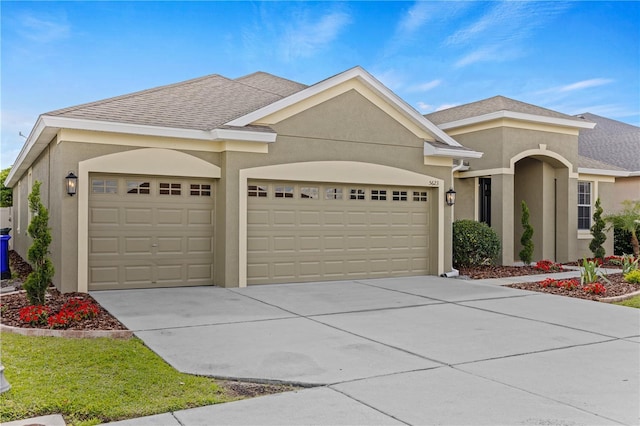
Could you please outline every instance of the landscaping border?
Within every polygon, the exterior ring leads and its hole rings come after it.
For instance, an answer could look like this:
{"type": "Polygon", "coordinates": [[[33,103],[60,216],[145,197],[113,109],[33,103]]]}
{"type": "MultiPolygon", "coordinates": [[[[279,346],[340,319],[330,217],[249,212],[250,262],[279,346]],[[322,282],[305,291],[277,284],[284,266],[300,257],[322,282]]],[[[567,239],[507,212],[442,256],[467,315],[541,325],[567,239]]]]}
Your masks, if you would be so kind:
{"type": "Polygon", "coordinates": [[[0,331],[34,337],[52,337],[75,338],[100,338],[125,339],[129,339],[134,336],[134,332],[130,330],[60,330],[52,329],[30,328],[24,328],[11,326],[0,324],[0,331]]]}
{"type": "Polygon", "coordinates": [[[625,294],[624,295],[607,297],[598,299],[599,302],[610,303],[614,303],[623,301],[634,297],[640,295],[640,291],[636,291],[636,292],[625,294]]]}

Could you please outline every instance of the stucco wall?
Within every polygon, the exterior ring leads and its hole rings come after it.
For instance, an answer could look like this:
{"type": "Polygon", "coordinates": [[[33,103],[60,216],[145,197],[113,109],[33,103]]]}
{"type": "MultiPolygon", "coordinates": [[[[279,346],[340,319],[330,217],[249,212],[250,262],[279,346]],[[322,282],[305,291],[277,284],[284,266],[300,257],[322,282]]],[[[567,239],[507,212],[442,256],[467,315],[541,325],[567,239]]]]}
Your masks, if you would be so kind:
{"type": "MultiPolygon", "coordinates": [[[[351,91],[271,126],[278,132],[278,140],[269,146],[269,154],[227,152],[223,153],[223,175],[219,183],[218,197],[224,197],[224,212],[218,209],[219,221],[225,221],[223,234],[218,241],[217,252],[224,255],[224,260],[216,263],[216,282],[224,282],[232,286],[238,281],[238,239],[239,219],[238,214],[239,170],[268,165],[313,161],[354,161],[389,166],[435,177],[444,180],[444,187],[448,188],[451,183],[451,167],[424,166],[423,141],[407,130],[358,93],[351,91]]],[[[445,270],[451,270],[451,242],[450,227],[445,226],[445,270]]],[[[437,223],[437,199],[430,193],[432,221],[437,223]]],[[[451,210],[445,207],[445,214],[451,215],[451,210]]],[[[435,258],[439,253],[431,253],[435,258]]],[[[431,258],[431,266],[435,263],[431,258]]]]}

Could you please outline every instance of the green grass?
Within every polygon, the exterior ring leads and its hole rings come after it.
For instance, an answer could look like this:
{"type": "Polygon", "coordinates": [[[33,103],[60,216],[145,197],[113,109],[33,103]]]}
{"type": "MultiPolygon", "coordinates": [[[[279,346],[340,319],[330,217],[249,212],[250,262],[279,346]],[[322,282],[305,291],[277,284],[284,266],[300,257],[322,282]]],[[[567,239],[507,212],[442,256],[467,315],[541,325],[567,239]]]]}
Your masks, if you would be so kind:
{"type": "Polygon", "coordinates": [[[90,425],[129,418],[138,417],[222,402],[229,400],[213,379],[179,373],[135,338],[128,340],[102,339],[72,339],[45,337],[29,337],[1,332],[2,355],[5,377],[13,388],[0,395],[0,421],[4,422],[52,414],[62,414],[67,422],[76,425],[90,425]]]}
{"type": "Polygon", "coordinates": [[[618,302],[614,304],[640,309],[640,295],[637,295],[632,298],[619,302],[618,302]]]}

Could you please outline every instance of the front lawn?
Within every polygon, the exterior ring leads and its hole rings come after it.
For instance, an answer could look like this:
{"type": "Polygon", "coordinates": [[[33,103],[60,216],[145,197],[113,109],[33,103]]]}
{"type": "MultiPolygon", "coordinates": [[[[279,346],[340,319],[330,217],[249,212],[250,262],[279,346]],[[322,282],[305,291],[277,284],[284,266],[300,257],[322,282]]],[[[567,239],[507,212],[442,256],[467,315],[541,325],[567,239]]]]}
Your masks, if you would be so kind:
{"type": "Polygon", "coordinates": [[[626,306],[640,309],[640,295],[637,295],[632,298],[619,302],[615,303],[618,305],[626,306]]]}
{"type": "Polygon", "coordinates": [[[5,368],[5,377],[13,388],[0,395],[0,422],[4,422],[52,414],[62,414],[67,422],[76,425],[91,425],[128,418],[144,416],[227,401],[231,399],[214,379],[179,373],[135,338],[128,340],[100,339],[71,339],[48,337],[31,337],[1,332],[2,364],[5,368]]]}

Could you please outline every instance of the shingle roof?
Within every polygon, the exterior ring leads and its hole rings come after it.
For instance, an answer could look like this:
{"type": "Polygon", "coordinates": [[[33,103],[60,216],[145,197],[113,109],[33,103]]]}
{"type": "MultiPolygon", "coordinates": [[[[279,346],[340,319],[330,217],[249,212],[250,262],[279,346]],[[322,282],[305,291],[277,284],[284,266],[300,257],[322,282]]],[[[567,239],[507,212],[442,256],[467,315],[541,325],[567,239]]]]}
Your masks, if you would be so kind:
{"type": "Polygon", "coordinates": [[[578,167],[585,168],[606,170],[625,171],[625,169],[611,164],[596,160],[592,158],[579,155],[578,158],[578,167]]]}
{"type": "Polygon", "coordinates": [[[628,171],[640,171],[640,127],[635,126],[589,113],[577,114],[577,118],[597,123],[594,129],[581,129],[579,136],[579,155],[616,166],[628,171]]]}
{"type": "Polygon", "coordinates": [[[549,117],[566,119],[576,121],[580,121],[576,117],[530,104],[511,99],[503,96],[495,96],[490,98],[451,108],[439,111],[425,115],[426,118],[437,125],[483,115],[500,111],[509,111],[549,117]]]}
{"type": "Polygon", "coordinates": [[[211,130],[233,119],[270,104],[276,101],[306,88],[307,86],[265,73],[259,72],[233,80],[216,74],[107,99],[49,112],[43,115],[144,125],[200,130],[211,130]]]}

